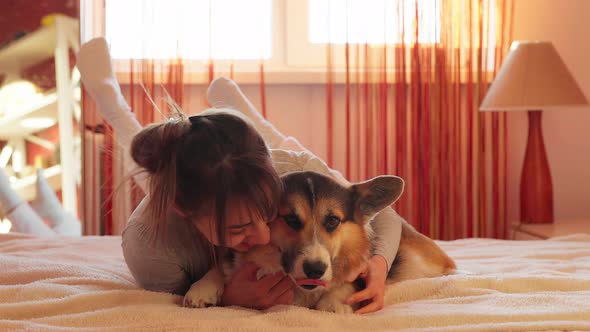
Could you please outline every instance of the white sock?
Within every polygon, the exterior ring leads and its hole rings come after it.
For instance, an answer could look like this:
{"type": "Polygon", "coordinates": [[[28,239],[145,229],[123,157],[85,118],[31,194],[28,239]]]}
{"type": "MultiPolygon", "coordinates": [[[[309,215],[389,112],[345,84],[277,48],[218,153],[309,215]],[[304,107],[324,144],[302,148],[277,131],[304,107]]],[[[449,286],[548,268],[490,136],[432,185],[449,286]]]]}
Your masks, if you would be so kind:
{"type": "Polygon", "coordinates": [[[50,185],[47,182],[44,176],[42,169],[38,169],[37,173],[36,190],[37,188],[36,196],[31,205],[34,211],[42,218],[46,220],[53,231],[60,235],[77,236],[81,236],[81,223],[76,217],[64,210],[62,206],[50,185]]]}
{"type": "MultiPolygon", "coordinates": [[[[97,108],[101,116],[107,123],[113,127],[116,137],[117,142],[128,155],[133,137],[143,128],[137,120],[123,96],[118,82],[113,74],[110,55],[105,38],[99,37],[91,40],[81,46],[77,56],[77,66],[80,72],[82,81],[85,89],[90,94],[97,104],[97,108]]],[[[139,187],[147,194],[147,179],[145,174],[133,176],[139,187]]],[[[130,157],[129,162],[125,165],[129,174],[136,174],[141,168],[135,164],[130,157]]]]}
{"type": "Polygon", "coordinates": [[[278,148],[286,138],[283,134],[279,131],[268,121],[262,117],[262,116],[248,99],[242,92],[239,87],[234,81],[224,77],[220,77],[213,80],[208,88],[207,97],[210,105],[216,108],[227,108],[234,109],[244,114],[253,121],[256,128],[270,148],[278,148]]]}
{"type": "Polygon", "coordinates": [[[42,220],[31,208],[25,201],[13,209],[10,213],[5,216],[12,223],[11,232],[16,232],[26,234],[31,234],[42,237],[51,237],[57,234],[48,226],[42,220]]]}
{"type": "Polygon", "coordinates": [[[21,198],[12,188],[9,180],[4,171],[0,169],[0,213],[4,214],[16,207],[19,204],[23,202],[21,198]]]}
{"type": "Polygon", "coordinates": [[[2,213],[12,223],[11,231],[15,232],[38,235],[39,236],[53,236],[55,234],[33,210],[26,201],[25,203],[12,188],[9,181],[4,172],[5,171],[0,170],[0,208],[2,213]]]}

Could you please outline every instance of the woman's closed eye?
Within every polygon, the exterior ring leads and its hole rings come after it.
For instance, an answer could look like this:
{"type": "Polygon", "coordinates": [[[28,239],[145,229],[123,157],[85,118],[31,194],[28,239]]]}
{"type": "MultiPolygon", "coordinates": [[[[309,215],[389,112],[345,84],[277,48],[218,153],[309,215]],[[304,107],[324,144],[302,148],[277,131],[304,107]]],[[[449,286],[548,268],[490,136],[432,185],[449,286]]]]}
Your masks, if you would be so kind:
{"type": "Polygon", "coordinates": [[[247,228],[251,226],[252,224],[251,220],[250,222],[245,223],[236,225],[229,226],[229,234],[234,235],[242,235],[246,232],[247,228]]]}
{"type": "Polygon", "coordinates": [[[241,228],[243,229],[235,230],[230,230],[229,233],[231,235],[236,236],[245,234],[246,231],[245,228],[241,228]]]}

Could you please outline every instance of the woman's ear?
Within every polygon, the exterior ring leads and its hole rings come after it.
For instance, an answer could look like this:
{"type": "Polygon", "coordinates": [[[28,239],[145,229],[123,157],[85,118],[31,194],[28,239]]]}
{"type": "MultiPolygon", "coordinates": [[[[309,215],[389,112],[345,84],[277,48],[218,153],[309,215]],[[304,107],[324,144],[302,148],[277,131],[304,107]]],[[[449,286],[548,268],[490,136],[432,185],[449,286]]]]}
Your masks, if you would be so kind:
{"type": "Polygon", "coordinates": [[[394,203],[402,194],[404,186],[404,182],[400,177],[392,176],[379,176],[364,182],[354,184],[351,188],[355,196],[354,211],[355,220],[360,220],[363,224],[372,219],[375,215],[388,206],[394,203]]]}

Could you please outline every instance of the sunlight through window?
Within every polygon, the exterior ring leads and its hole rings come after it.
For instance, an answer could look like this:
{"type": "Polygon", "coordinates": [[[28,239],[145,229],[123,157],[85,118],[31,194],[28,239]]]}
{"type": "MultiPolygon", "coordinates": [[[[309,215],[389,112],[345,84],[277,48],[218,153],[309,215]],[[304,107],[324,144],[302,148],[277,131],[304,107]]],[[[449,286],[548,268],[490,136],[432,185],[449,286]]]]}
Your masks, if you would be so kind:
{"type": "Polygon", "coordinates": [[[415,42],[415,28],[414,24],[416,15],[418,15],[418,43],[435,43],[439,41],[440,33],[440,0],[419,0],[417,9],[415,1],[391,0],[309,0],[309,39],[311,43],[320,44],[330,43],[337,44],[351,43],[388,44],[409,43],[415,42]],[[403,20],[397,19],[403,16],[403,20]]]}
{"type": "Polygon", "coordinates": [[[147,58],[164,59],[178,57],[189,59],[227,59],[246,60],[267,59],[271,57],[271,32],[272,0],[127,0],[123,1],[107,0],[105,7],[106,37],[110,45],[113,57],[121,59],[132,58],[138,59],[147,58]]]}

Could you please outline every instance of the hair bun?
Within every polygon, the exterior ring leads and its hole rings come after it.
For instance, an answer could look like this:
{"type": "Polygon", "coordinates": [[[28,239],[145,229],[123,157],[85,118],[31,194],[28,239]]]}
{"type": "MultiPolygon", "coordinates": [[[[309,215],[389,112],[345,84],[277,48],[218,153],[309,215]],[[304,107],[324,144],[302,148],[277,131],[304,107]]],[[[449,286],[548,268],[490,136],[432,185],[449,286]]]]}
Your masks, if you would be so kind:
{"type": "Polygon", "coordinates": [[[156,173],[167,165],[170,164],[174,155],[175,147],[178,141],[186,131],[188,124],[184,121],[179,121],[169,121],[162,123],[149,125],[135,135],[131,144],[131,149],[130,154],[134,161],[140,166],[152,174],[156,173]]]}
{"type": "Polygon", "coordinates": [[[203,117],[198,115],[195,115],[188,117],[189,122],[191,123],[191,127],[193,128],[197,128],[202,121],[203,117]]]}

